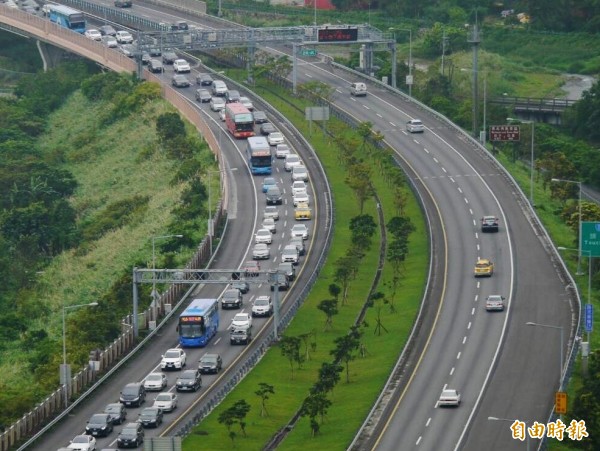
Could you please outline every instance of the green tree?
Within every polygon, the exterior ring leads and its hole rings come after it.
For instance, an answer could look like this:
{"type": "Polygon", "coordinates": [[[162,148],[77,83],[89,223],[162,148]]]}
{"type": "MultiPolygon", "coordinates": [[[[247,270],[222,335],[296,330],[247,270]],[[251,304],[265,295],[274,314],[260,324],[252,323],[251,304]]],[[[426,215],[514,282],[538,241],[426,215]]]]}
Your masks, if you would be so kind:
{"type": "Polygon", "coordinates": [[[349,363],[356,358],[355,351],[359,348],[360,342],[360,332],[357,327],[352,327],[351,331],[347,334],[334,340],[337,347],[330,352],[334,357],[336,362],[343,362],[346,370],[346,382],[350,383],[349,372],[349,363]]]}
{"type": "Polygon", "coordinates": [[[254,393],[261,398],[261,408],[260,417],[268,416],[266,405],[266,401],[270,398],[269,397],[275,393],[274,388],[272,385],[263,382],[259,383],[259,389],[254,393]]]}
{"type": "Polygon", "coordinates": [[[279,344],[281,351],[282,355],[287,358],[290,364],[292,375],[292,380],[294,377],[294,363],[297,363],[299,369],[303,360],[300,352],[301,342],[300,338],[296,337],[284,336],[280,340],[279,344]]]}
{"type": "Polygon", "coordinates": [[[319,376],[317,381],[313,387],[312,391],[320,391],[326,393],[332,391],[335,386],[339,381],[341,377],[340,373],[343,371],[343,367],[336,363],[330,363],[324,362],[319,370],[319,376]]]}
{"type": "Polygon", "coordinates": [[[323,312],[326,316],[324,331],[332,328],[332,319],[334,315],[338,314],[338,310],[337,305],[338,301],[335,299],[325,299],[320,302],[316,307],[323,312]]]}
{"type": "Polygon", "coordinates": [[[351,189],[353,190],[359,205],[360,214],[362,215],[364,210],[364,204],[368,198],[373,195],[374,191],[371,181],[371,169],[368,164],[361,162],[351,164],[348,168],[348,174],[346,178],[346,182],[351,189]]]}
{"type": "Polygon", "coordinates": [[[161,115],[157,118],[156,125],[156,129],[160,144],[164,146],[169,140],[186,135],[185,129],[185,125],[178,113],[167,112],[161,115]]]}
{"type": "Polygon", "coordinates": [[[304,401],[300,411],[301,416],[307,416],[310,418],[310,422],[312,435],[314,438],[319,432],[320,428],[316,418],[320,417],[322,423],[325,415],[332,403],[326,396],[325,392],[315,392],[310,394],[304,401]]]}
{"type": "Polygon", "coordinates": [[[341,288],[342,300],[342,305],[346,305],[348,292],[349,287],[350,283],[354,276],[354,270],[356,263],[355,261],[348,257],[342,257],[336,261],[335,266],[334,278],[335,282],[339,284],[341,288]]]}
{"type": "Polygon", "coordinates": [[[370,248],[371,240],[377,229],[377,224],[371,215],[367,214],[362,214],[351,219],[350,225],[350,229],[352,233],[352,243],[362,249],[366,249],[370,248]]]}

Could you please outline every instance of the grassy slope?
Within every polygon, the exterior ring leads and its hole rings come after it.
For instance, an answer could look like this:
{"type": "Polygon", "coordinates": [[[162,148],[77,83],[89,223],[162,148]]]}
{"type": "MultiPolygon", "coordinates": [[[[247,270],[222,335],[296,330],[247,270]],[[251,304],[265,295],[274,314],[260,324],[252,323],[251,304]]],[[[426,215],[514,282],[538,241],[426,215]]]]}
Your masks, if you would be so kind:
{"type": "MultiPolygon", "coordinates": [[[[238,430],[237,446],[252,449],[259,449],[273,433],[287,422],[306,396],[310,387],[316,381],[318,369],[323,361],[330,362],[329,350],[333,348],[333,339],[345,333],[354,320],[369,288],[376,266],[379,241],[374,239],[372,249],[362,263],[359,278],[351,283],[349,306],[340,307],[340,313],[333,318],[334,330],[323,332],[324,314],[315,308],[321,300],[329,298],[327,287],[333,280],[331,263],[345,253],[351,235],[347,226],[350,218],[357,214],[357,204],[352,193],[344,183],[345,175],[337,160],[337,151],[321,133],[313,132],[311,140],[326,170],[335,201],[336,230],[328,262],[305,304],[286,331],[286,335],[295,336],[312,331],[316,333],[317,350],[292,379],[288,363],[277,348],[271,349],[257,367],[239,385],[235,390],[185,441],[185,448],[191,450],[200,446],[210,449],[230,449],[231,444],[224,426],[218,424],[217,415],[239,399],[244,399],[253,406],[247,420],[248,437],[242,438],[238,430]],[[275,394],[267,402],[269,417],[261,418],[259,398],[254,394],[261,381],[275,386],[275,394]]],[[[322,426],[322,434],[311,440],[311,444],[319,449],[344,449],[364,419],[404,344],[417,311],[426,274],[427,244],[419,209],[412,199],[407,213],[418,229],[411,237],[411,246],[405,274],[396,303],[397,313],[391,314],[386,306],[383,311],[383,324],[390,332],[375,336],[374,308],[369,310],[366,321],[369,325],[363,339],[368,354],[363,358],[359,357],[350,364],[350,383],[345,383],[345,373],[334,390],[331,399],[333,403],[322,426]]],[[[280,449],[304,449],[311,434],[307,419],[303,419],[282,444],[280,449]]],[[[373,180],[380,197],[387,221],[393,214],[392,198],[381,178],[375,176],[373,180]]],[[[308,138],[308,127],[302,117],[285,103],[270,99],[274,106],[296,124],[308,138]]],[[[365,212],[377,217],[374,202],[370,200],[365,207],[365,212]]],[[[384,270],[383,281],[391,280],[391,275],[384,270]]]]}
{"type": "MultiPolygon", "coordinates": [[[[37,326],[50,325],[50,334],[60,339],[59,311],[63,301],[66,305],[94,301],[109,288],[116,278],[136,261],[151,260],[151,236],[172,232],[164,229],[169,221],[169,211],[177,202],[184,184],[170,185],[172,164],[156,149],[153,117],[171,108],[162,101],[146,105],[140,114],[98,130],[98,116],[108,107],[104,104],[92,104],[77,92],[51,117],[46,135],[40,140],[40,150],[48,160],[62,161],[64,168],[72,172],[80,185],[71,201],[79,213],[78,221],[100,212],[107,204],[139,194],[150,196],[149,206],[143,217],[136,222],[117,230],[111,231],[95,242],[87,254],[80,255],[74,251],[67,252],[56,258],[39,276],[38,292],[31,294],[50,309],[50,317],[38,322],[37,326]]],[[[1,356],[0,370],[9,383],[29,389],[34,385],[29,372],[22,367],[22,351],[14,348],[1,356]]],[[[182,262],[190,257],[182,255],[182,262]]]]}

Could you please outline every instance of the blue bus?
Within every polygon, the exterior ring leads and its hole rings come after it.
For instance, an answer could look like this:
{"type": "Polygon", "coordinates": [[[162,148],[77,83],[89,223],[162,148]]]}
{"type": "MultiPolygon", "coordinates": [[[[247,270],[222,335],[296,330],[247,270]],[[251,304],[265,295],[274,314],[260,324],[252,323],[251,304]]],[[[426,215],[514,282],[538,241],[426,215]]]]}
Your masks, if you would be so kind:
{"type": "Polygon", "coordinates": [[[256,136],[247,138],[247,151],[249,166],[252,174],[272,174],[272,158],[271,147],[265,137],[261,136],[256,136]]]}
{"type": "Polygon", "coordinates": [[[62,5],[51,5],[49,12],[50,21],[70,30],[83,34],[86,30],[86,23],[84,13],[75,9],[62,5]]]}
{"type": "Polygon", "coordinates": [[[180,345],[183,347],[204,347],[217,332],[219,325],[219,307],[217,299],[194,299],[184,311],[180,314],[178,328],[180,345]]]}

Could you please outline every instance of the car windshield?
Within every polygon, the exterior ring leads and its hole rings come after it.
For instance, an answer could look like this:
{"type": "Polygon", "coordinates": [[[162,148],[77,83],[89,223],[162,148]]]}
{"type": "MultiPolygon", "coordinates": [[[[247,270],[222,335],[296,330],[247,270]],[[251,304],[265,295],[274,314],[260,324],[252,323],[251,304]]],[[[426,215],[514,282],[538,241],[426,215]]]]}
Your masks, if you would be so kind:
{"type": "Polygon", "coordinates": [[[132,386],[130,387],[125,387],[124,391],[123,389],[123,394],[137,394],[138,392],[139,391],[137,386],[132,386]]]}
{"type": "Polygon", "coordinates": [[[179,358],[180,354],[178,351],[167,351],[165,355],[165,358],[179,358]]]}
{"type": "Polygon", "coordinates": [[[476,267],[477,266],[479,268],[484,268],[488,266],[488,263],[482,262],[481,263],[477,263],[476,267]]]}
{"type": "Polygon", "coordinates": [[[137,427],[133,426],[129,426],[129,427],[126,426],[122,429],[121,434],[124,435],[136,435],[137,431],[137,427]]]}
{"type": "Polygon", "coordinates": [[[195,375],[194,371],[185,371],[181,374],[180,379],[195,379],[195,375]]]}
{"type": "Polygon", "coordinates": [[[150,409],[145,409],[140,413],[140,417],[145,418],[152,418],[158,415],[158,409],[148,408],[150,409]]]}
{"type": "Polygon", "coordinates": [[[121,405],[119,404],[111,404],[106,407],[105,410],[106,413],[120,413],[121,411],[121,405]]]}
{"type": "Polygon", "coordinates": [[[152,381],[160,381],[162,379],[162,375],[160,374],[150,374],[147,378],[147,380],[152,381]]]}
{"type": "Polygon", "coordinates": [[[79,435],[75,437],[74,438],[72,441],[74,443],[89,443],[89,439],[88,436],[84,435],[79,435]]]}
{"type": "Polygon", "coordinates": [[[106,416],[101,414],[96,414],[98,415],[94,415],[90,418],[89,423],[105,423],[106,421],[106,416]]]}
{"type": "Polygon", "coordinates": [[[270,302],[266,299],[257,299],[256,298],[255,305],[259,306],[268,305],[269,303],[270,302]]]}
{"type": "Polygon", "coordinates": [[[172,399],[170,394],[158,394],[155,400],[158,401],[171,401],[171,399],[172,399]]]}
{"type": "Polygon", "coordinates": [[[286,161],[290,163],[297,162],[299,161],[299,157],[296,155],[289,155],[288,157],[287,155],[286,161]]]}
{"type": "Polygon", "coordinates": [[[213,364],[217,362],[217,360],[216,356],[206,355],[208,356],[204,356],[201,360],[202,363],[207,364],[213,364]]]}

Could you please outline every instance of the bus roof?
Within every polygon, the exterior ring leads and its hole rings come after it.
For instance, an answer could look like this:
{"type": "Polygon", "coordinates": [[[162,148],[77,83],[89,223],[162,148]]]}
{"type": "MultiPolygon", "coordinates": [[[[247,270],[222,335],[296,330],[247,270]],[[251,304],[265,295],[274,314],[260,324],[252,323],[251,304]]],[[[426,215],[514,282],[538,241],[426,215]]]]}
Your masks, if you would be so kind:
{"type": "Polygon", "coordinates": [[[65,15],[79,14],[83,14],[83,12],[67,6],[58,4],[52,4],[50,10],[50,11],[54,11],[65,15]]]}
{"type": "Polygon", "coordinates": [[[212,298],[210,299],[194,299],[188,306],[180,315],[180,317],[191,316],[202,316],[206,314],[207,310],[211,308],[214,304],[219,303],[217,299],[212,298]]]}
{"type": "Polygon", "coordinates": [[[263,150],[268,149],[270,152],[270,146],[265,136],[255,136],[247,138],[249,148],[252,150],[263,150]]]}
{"type": "Polygon", "coordinates": [[[226,109],[230,111],[234,114],[238,114],[249,113],[251,112],[242,104],[238,102],[234,102],[232,103],[227,103],[226,105],[226,109]]]}

